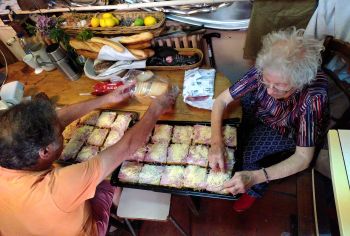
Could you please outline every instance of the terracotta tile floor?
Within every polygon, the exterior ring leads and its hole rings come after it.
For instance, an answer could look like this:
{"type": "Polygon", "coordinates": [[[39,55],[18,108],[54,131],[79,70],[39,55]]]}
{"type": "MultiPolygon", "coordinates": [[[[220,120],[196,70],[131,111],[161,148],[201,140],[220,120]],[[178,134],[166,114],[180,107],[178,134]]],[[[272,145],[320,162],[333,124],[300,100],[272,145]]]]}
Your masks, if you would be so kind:
{"type": "MultiPolygon", "coordinates": [[[[172,195],[171,212],[172,217],[189,233],[193,236],[251,236],[295,235],[295,227],[297,207],[296,198],[296,178],[293,176],[278,182],[271,183],[270,187],[263,198],[258,200],[250,209],[243,213],[235,213],[232,208],[232,201],[205,198],[201,198],[200,215],[196,216],[192,215],[186,204],[185,197],[172,195]]],[[[139,236],[176,236],[180,234],[171,222],[160,222],[144,221],[141,226],[137,231],[139,236]]],[[[109,235],[130,235],[120,230],[109,235]]]]}

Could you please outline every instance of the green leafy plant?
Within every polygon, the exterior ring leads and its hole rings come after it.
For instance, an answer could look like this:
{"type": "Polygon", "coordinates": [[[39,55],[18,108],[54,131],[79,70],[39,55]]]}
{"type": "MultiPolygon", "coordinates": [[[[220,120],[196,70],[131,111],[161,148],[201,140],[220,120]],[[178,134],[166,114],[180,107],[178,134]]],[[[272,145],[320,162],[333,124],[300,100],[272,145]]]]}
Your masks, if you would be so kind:
{"type": "Polygon", "coordinates": [[[33,25],[26,22],[25,21],[25,26],[27,33],[31,36],[35,35],[37,31],[37,28],[33,25]]]}
{"type": "Polygon", "coordinates": [[[93,37],[93,33],[88,29],[85,29],[80,32],[78,34],[76,38],[81,41],[86,41],[92,38],[93,37]]]}

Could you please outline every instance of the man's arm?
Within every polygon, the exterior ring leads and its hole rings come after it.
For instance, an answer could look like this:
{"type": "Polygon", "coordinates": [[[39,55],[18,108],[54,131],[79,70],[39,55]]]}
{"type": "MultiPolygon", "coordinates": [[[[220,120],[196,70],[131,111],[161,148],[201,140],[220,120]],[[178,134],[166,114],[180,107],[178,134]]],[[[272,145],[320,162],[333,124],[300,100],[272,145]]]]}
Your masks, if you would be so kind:
{"type": "Polygon", "coordinates": [[[99,155],[102,161],[102,173],[100,181],[102,181],[116,169],[123,161],[131,158],[131,157],[137,149],[145,144],[148,137],[156,123],[160,115],[167,111],[173,105],[175,101],[175,95],[164,95],[154,100],[140,121],[129,130],[125,134],[120,141],[103,151],[99,155]]]}
{"type": "Polygon", "coordinates": [[[125,85],[120,87],[116,89],[112,92],[103,96],[98,97],[94,99],[67,106],[62,108],[57,111],[58,118],[63,128],[75,120],[79,118],[93,110],[110,104],[114,104],[119,103],[123,101],[130,96],[130,88],[135,84],[125,85]]]}
{"type": "MultiPolygon", "coordinates": [[[[283,178],[294,174],[306,169],[309,165],[314,155],[315,147],[303,147],[297,146],[295,153],[285,160],[272,166],[265,168],[266,172],[268,176],[269,180],[273,180],[283,178]]],[[[262,169],[258,170],[236,172],[232,179],[228,181],[224,184],[224,188],[226,188],[234,195],[238,193],[244,193],[252,186],[259,183],[266,182],[266,177],[262,169]]]]}
{"type": "Polygon", "coordinates": [[[212,111],[211,116],[211,147],[209,153],[209,164],[212,169],[217,170],[224,170],[224,156],[225,150],[223,142],[222,131],[222,120],[223,114],[226,108],[233,100],[233,99],[228,89],[224,90],[215,100],[212,111]]]}

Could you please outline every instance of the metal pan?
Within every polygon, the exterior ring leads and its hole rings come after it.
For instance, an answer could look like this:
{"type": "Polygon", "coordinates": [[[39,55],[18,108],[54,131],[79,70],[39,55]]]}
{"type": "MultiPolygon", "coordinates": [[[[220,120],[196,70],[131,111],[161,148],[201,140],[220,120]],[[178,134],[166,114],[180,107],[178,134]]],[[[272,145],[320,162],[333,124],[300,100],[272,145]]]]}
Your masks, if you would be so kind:
{"type": "MultiPolygon", "coordinates": [[[[127,183],[119,181],[118,176],[121,167],[118,167],[113,173],[110,181],[112,185],[116,186],[148,190],[159,192],[169,193],[178,195],[193,196],[213,198],[220,199],[233,200],[237,200],[240,195],[222,194],[211,192],[204,190],[197,190],[186,188],[181,189],[163,186],[159,186],[143,184],[133,183],[127,183]]],[[[210,122],[204,122],[182,121],[168,121],[162,120],[157,122],[157,124],[180,125],[210,125],[210,122]]],[[[227,119],[223,121],[223,125],[229,125],[237,127],[237,137],[239,132],[240,119],[232,119],[227,119]]],[[[239,142],[238,142],[235,153],[236,162],[233,171],[232,176],[234,175],[235,171],[240,165],[240,155],[238,151],[239,147],[239,142]]],[[[157,165],[163,165],[161,164],[154,164],[157,165]]],[[[209,168],[206,169],[209,170],[209,168]]]]}

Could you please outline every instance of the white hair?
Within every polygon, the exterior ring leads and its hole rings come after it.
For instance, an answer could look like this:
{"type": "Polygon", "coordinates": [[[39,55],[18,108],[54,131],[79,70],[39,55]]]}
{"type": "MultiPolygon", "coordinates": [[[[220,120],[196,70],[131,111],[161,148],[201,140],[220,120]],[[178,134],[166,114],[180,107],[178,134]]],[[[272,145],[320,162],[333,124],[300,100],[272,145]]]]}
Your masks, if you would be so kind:
{"type": "Polygon", "coordinates": [[[282,30],[270,33],[263,38],[262,43],[262,48],[259,53],[256,60],[256,67],[261,70],[267,69],[279,73],[286,82],[290,83],[293,87],[300,88],[314,80],[318,69],[321,63],[321,52],[324,48],[323,45],[323,41],[304,36],[304,30],[291,27],[286,30],[282,30]]]}

